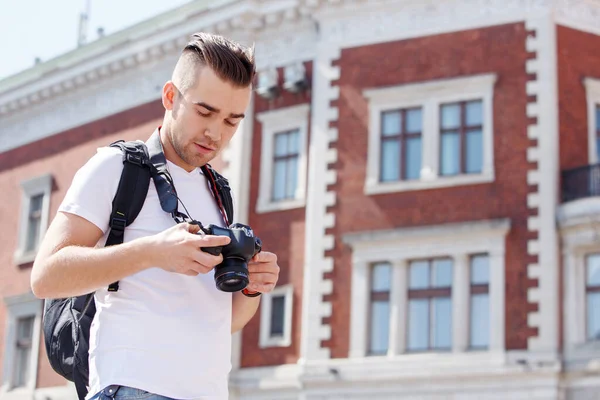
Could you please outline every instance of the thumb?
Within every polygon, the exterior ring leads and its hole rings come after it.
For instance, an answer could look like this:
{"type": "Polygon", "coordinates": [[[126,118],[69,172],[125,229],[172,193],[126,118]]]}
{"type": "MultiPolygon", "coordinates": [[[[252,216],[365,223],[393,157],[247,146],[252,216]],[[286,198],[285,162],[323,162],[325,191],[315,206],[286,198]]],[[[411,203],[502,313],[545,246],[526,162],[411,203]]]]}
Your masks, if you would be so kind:
{"type": "Polygon", "coordinates": [[[184,225],[183,228],[184,229],[190,233],[195,234],[199,232],[200,230],[200,226],[196,224],[186,222],[181,225],[184,225]]]}

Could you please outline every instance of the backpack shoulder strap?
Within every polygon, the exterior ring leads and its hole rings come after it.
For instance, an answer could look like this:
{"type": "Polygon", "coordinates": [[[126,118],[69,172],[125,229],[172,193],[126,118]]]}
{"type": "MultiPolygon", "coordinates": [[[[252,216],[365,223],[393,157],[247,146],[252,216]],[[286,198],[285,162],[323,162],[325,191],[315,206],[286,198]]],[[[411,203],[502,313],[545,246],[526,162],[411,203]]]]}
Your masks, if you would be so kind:
{"type": "Polygon", "coordinates": [[[234,220],[234,213],[233,200],[229,183],[227,179],[210,166],[210,164],[205,164],[202,168],[202,170],[209,180],[213,194],[216,199],[220,209],[223,214],[228,226],[232,224],[234,220]]]}
{"type": "MultiPolygon", "coordinates": [[[[110,246],[123,243],[124,237],[124,230],[128,226],[135,220],[143,206],[146,198],[149,186],[151,175],[148,151],[145,143],[138,141],[132,141],[126,142],[121,140],[113,143],[109,146],[119,148],[123,153],[123,160],[124,166],[117,191],[113,200],[110,221],[110,231],[106,242],[106,246],[110,246]]],[[[109,291],[118,291],[118,281],[109,286],[109,291]]]]}

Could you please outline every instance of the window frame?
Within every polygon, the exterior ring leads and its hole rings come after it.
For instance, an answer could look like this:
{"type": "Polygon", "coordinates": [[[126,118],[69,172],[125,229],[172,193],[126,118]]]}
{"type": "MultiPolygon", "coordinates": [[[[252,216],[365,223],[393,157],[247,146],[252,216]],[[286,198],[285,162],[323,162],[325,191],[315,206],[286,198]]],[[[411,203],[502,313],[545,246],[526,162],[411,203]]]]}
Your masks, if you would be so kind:
{"type": "Polygon", "coordinates": [[[482,74],[471,76],[406,84],[391,87],[368,89],[362,92],[369,106],[367,174],[363,192],[367,195],[442,187],[447,187],[490,182],[495,180],[493,135],[494,129],[493,106],[494,88],[497,78],[497,74],[482,74]],[[481,99],[483,115],[482,145],[483,157],[482,172],[477,174],[462,174],[445,176],[440,174],[440,157],[441,139],[440,106],[447,103],[467,102],[481,99]],[[381,174],[381,116],[383,112],[400,109],[406,109],[422,107],[421,166],[420,179],[381,182],[379,178],[381,174]]]}
{"type": "Polygon", "coordinates": [[[21,182],[21,206],[18,231],[18,243],[14,255],[14,260],[15,264],[19,265],[32,262],[35,258],[40,242],[48,227],[49,219],[50,198],[52,187],[53,179],[51,174],[46,174],[30,179],[21,182]],[[38,240],[34,249],[29,251],[26,249],[29,230],[29,217],[31,204],[31,200],[38,195],[43,195],[41,213],[38,236],[38,240]]]}
{"type": "Polygon", "coordinates": [[[260,171],[259,180],[259,191],[256,206],[256,213],[262,213],[286,210],[303,207],[306,203],[308,157],[307,150],[309,118],[310,107],[308,103],[259,113],[255,116],[262,125],[261,136],[260,171]],[[274,142],[275,134],[298,129],[299,149],[297,179],[297,187],[294,198],[277,201],[272,201],[272,191],[274,164],[274,142]]]}
{"type": "MultiPolygon", "coordinates": [[[[476,254],[471,254],[469,258],[469,311],[468,315],[469,325],[469,333],[468,348],[473,351],[485,351],[489,349],[490,343],[490,337],[486,338],[488,342],[487,346],[473,346],[471,333],[473,322],[473,315],[471,306],[473,297],[475,295],[479,295],[486,294],[488,298],[488,303],[490,300],[490,281],[489,276],[491,272],[490,270],[490,255],[486,253],[480,253],[476,254]],[[484,256],[488,258],[488,279],[487,283],[473,283],[472,278],[472,265],[474,257],[481,257],[484,256]]],[[[487,334],[492,334],[489,330],[487,334]]]]}
{"type": "Polygon", "coordinates": [[[597,124],[596,117],[596,107],[600,107],[600,79],[585,77],[583,83],[586,91],[588,130],[588,163],[589,165],[600,163],[598,157],[597,140],[599,131],[596,128],[597,124]]]}
{"type": "Polygon", "coordinates": [[[411,260],[449,257],[453,258],[452,305],[452,321],[466,321],[462,324],[452,324],[452,351],[428,352],[427,357],[456,355],[462,353],[472,353],[493,355],[505,353],[505,294],[504,290],[505,274],[505,241],[511,225],[508,219],[447,224],[435,226],[402,228],[396,230],[346,234],[342,240],[352,248],[352,275],[349,358],[362,358],[367,356],[367,340],[368,266],[376,262],[392,262],[391,309],[396,310],[390,318],[390,350],[382,357],[411,359],[418,354],[407,351],[408,303],[408,264],[411,260]],[[490,255],[490,347],[481,353],[469,350],[469,325],[468,321],[470,293],[469,256],[483,253],[490,255]]]}
{"type": "Polygon", "coordinates": [[[39,357],[41,333],[41,328],[43,312],[43,300],[37,298],[30,292],[25,294],[11,297],[4,298],[7,311],[4,352],[2,382],[0,393],[0,398],[9,393],[20,394],[24,394],[28,393],[33,395],[36,386],[39,357]],[[16,349],[17,320],[26,317],[34,317],[30,357],[28,380],[25,386],[14,387],[14,380],[16,349]]]}
{"type": "Polygon", "coordinates": [[[290,283],[285,285],[277,286],[272,292],[262,294],[260,317],[259,348],[278,347],[289,347],[291,343],[293,308],[293,287],[290,283]],[[271,337],[271,322],[272,298],[279,296],[284,296],[285,300],[284,306],[283,337],[271,337]]]}

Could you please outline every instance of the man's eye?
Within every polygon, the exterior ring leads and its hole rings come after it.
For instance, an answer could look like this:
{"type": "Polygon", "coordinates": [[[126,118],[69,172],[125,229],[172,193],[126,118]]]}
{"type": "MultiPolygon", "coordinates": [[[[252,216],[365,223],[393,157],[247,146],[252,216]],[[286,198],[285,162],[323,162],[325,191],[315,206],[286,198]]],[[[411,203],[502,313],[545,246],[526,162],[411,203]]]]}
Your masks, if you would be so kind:
{"type": "Polygon", "coordinates": [[[210,113],[204,113],[198,110],[196,110],[197,114],[201,116],[206,117],[210,116],[210,113]]]}
{"type": "Polygon", "coordinates": [[[231,122],[227,120],[225,120],[225,123],[230,126],[232,127],[236,126],[236,124],[231,122]]]}

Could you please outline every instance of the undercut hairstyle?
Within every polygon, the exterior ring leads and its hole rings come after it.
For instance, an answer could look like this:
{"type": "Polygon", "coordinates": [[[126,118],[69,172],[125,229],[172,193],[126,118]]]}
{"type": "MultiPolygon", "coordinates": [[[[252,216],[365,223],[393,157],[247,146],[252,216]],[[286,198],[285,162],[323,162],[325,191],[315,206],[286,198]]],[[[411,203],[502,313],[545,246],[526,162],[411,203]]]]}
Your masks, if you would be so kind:
{"type": "Polygon", "coordinates": [[[174,70],[172,79],[181,93],[185,93],[188,89],[195,86],[199,72],[199,67],[206,66],[210,67],[217,76],[237,87],[241,88],[250,86],[254,79],[256,72],[254,57],[254,48],[247,48],[222,36],[202,32],[193,34],[189,43],[185,46],[174,70]]]}

